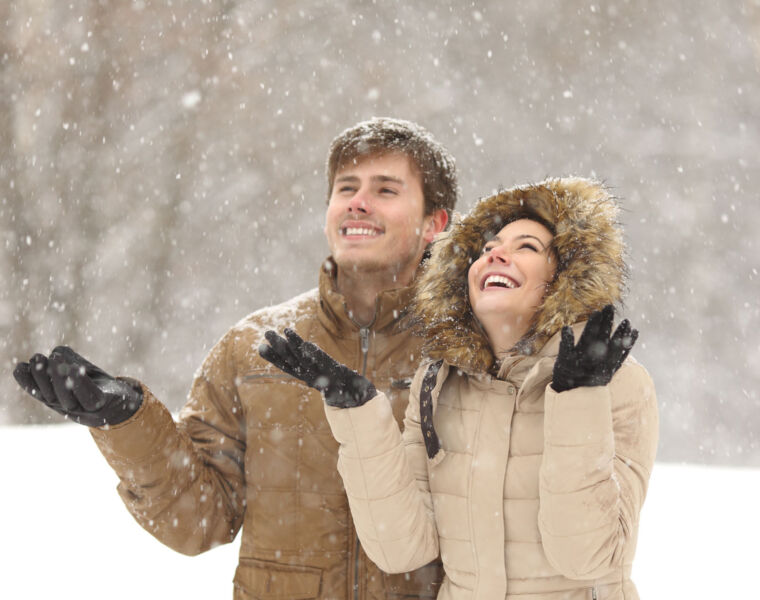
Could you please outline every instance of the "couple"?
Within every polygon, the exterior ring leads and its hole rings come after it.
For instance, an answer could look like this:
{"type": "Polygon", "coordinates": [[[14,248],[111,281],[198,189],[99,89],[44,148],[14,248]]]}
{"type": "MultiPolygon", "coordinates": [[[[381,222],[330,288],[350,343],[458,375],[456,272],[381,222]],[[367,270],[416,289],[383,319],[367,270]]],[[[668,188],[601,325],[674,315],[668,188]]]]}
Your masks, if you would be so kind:
{"type": "Polygon", "coordinates": [[[435,243],[426,269],[416,272],[434,237],[446,228],[457,194],[453,158],[424,130],[411,122],[376,118],[341,133],[331,145],[327,165],[328,201],[325,230],[331,254],[320,273],[319,288],[280,306],[257,311],[232,328],[212,349],[198,373],[178,423],[142,382],[112,377],[65,346],[18,364],[13,374],[24,389],[52,409],[86,426],[120,478],[119,493],[142,527],[179,552],[195,554],[232,540],[242,527],[240,559],[235,578],[235,598],[435,598],[440,584],[439,551],[447,572],[439,597],[611,598],[636,597],[629,577],[638,519],[656,444],[656,407],[651,383],[642,368],[625,358],[636,337],[625,322],[611,335],[612,310],[604,307],[619,300],[625,271],[614,203],[599,185],[583,180],[554,180],[505,192],[485,200],[435,243]],[[289,374],[274,369],[256,353],[265,331],[291,328],[285,340],[269,334],[272,356],[289,374]],[[329,426],[341,442],[340,465],[354,520],[334,464],[339,451],[329,426]],[[410,335],[409,304],[423,338],[410,335]],[[328,403],[328,427],[321,397],[298,380],[320,389],[328,403]],[[564,325],[583,331],[577,346],[564,325]],[[386,571],[415,571],[391,576],[377,569],[364,551],[386,571]],[[301,340],[317,343],[335,361],[301,340]],[[403,441],[397,426],[406,411],[403,441]]]}

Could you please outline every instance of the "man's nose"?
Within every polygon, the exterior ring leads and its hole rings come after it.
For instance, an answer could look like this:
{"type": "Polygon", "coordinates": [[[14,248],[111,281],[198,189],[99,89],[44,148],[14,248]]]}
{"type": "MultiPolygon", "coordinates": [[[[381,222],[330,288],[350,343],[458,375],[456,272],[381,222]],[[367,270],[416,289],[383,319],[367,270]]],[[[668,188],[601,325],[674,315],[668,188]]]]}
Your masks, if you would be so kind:
{"type": "Polygon", "coordinates": [[[350,200],[348,206],[348,212],[356,212],[366,214],[370,212],[371,208],[370,203],[366,195],[366,193],[363,189],[359,189],[350,200]]]}

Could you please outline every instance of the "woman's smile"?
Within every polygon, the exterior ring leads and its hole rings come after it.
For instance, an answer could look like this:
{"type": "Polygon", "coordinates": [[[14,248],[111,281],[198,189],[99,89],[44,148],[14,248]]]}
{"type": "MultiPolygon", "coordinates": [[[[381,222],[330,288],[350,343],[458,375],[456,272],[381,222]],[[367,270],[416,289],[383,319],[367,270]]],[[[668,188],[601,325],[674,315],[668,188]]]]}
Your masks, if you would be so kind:
{"type": "Polygon", "coordinates": [[[514,279],[508,275],[495,273],[487,273],[484,277],[481,284],[481,290],[488,291],[497,291],[514,289],[520,287],[520,284],[514,279]]]}

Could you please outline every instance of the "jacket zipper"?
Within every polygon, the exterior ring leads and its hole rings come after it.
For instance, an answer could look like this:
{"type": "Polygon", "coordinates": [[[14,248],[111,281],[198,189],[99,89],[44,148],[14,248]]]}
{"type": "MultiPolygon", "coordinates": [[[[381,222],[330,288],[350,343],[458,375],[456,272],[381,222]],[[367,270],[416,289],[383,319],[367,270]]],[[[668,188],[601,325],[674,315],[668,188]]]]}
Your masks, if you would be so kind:
{"type": "Polygon", "coordinates": [[[369,333],[370,331],[368,327],[360,327],[359,331],[361,351],[363,356],[361,375],[366,376],[369,346],[369,333]]]}
{"type": "Polygon", "coordinates": [[[358,600],[359,598],[359,556],[360,542],[357,534],[354,527],[354,547],[355,553],[354,557],[353,574],[353,584],[352,586],[353,590],[353,599],[358,600]]]}
{"type": "Polygon", "coordinates": [[[597,594],[596,587],[592,587],[591,592],[591,596],[592,600],[598,600],[597,598],[597,594]]]}
{"type": "MultiPolygon", "coordinates": [[[[362,357],[362,362],[361,375],[366,377],[369,348],[369,335],[370,331],[369,327],[363,326],[359,328],[360,346],[362,357]]],[[[359,596],[360,548],[361,548],[358,534],[355,533],[355,545],[356,551],[354,563],[354,599],[358,600],[359,596]]]]}

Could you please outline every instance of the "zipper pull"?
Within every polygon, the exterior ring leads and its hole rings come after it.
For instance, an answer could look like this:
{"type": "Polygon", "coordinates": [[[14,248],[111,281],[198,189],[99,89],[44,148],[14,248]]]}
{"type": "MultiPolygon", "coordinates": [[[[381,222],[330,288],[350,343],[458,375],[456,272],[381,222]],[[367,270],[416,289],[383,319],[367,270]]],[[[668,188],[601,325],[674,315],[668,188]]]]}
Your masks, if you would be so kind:
{"type": "Polygon", "coordinates": [[[368,353],[369,347],[369,328],[365,327],[361,327],[359,330],[361,347],[362,354],[365,355],[368,353]]]}
{"type": "Polygon", "coordinates": [[[592,600],[597,600],[597,594],[596,587],[594,586],[591,591],[592,593],[592,600]]]}

